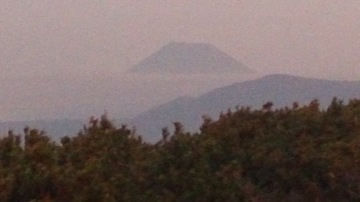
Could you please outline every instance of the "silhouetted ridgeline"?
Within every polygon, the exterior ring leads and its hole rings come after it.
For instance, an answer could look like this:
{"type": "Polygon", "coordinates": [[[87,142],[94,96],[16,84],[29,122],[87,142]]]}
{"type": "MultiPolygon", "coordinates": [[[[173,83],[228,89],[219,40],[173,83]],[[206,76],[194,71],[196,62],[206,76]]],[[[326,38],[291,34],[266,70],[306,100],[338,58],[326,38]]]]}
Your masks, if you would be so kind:
{"type": "Polygon", "coordinates": [[[20,143],[20,136],[12,133],[0,139],[0,201],[179,201],[360,201],[360,100],[351,100],[347,105],[334,98],[327,109],[322,110],[316,100],[301,108],[296,102],[290,107],[273,109],[272,103],[265,103],[261,109],[240,108],[221,114],[217,122],[205,117],[199,133],[189,133],[184,131],[180,123],[174,123],[175,132],[171,134],[164,128],[162,140],[154,144],[146,143],[133,131],[124,126],[117,128],[104,115],[100,120],[92,119],[87,127],[75,137],[63,137],[60,144],[54,143],[44,134],[32,129],[25,130],[25,144],[20,143]]]}

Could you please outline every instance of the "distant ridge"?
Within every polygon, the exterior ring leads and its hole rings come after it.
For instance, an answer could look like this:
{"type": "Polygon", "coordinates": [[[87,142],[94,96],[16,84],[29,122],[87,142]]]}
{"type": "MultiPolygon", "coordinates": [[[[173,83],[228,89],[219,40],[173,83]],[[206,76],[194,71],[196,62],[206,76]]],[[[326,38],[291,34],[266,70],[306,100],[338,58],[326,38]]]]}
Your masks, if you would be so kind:
{"type": "Polygon", "coordinates": [[[313,99],[318,99],[322,107],[327,107],[335,96],[336,97],[346,102],[350,99],[356,98],[360,99],[360,81],[336,81],[298,77],[296,76],[277,74],[279,75],[270,75],[257,79],[234,84],[216,89],[195,98],[187,97],[182,97],[166,103],[140,114],[132,120],[131,124],[135,125],[138,131],[146,140],[155,141],[161,137],[161,128],[166,127],[171,127],[173,122],[179,122],[183,123],[186,130],[196,131],[202,122],[202,116],[205,114],[216,119],[221,111],[226,111],[228,109],[233,109],[237,106],[248,106],[254,108],[261,108],[263,104],[269,101],[273,102],[274,107],[280,107],[291,106],[295,101],[300,105],[309,104],[313,99]]]}
{"type": "Polygon", "coordinates": [[[252,71],[244,65],[235,59],[221,51],[212,45],[205,43],[180,43],[172,42],[162,47],[162,48],[143,60],[138,64],[131,68],[128,72],[135,73],[173,73],[180,74],[195,73],[200,74],[223,73],[248,73],[252,71]]]}

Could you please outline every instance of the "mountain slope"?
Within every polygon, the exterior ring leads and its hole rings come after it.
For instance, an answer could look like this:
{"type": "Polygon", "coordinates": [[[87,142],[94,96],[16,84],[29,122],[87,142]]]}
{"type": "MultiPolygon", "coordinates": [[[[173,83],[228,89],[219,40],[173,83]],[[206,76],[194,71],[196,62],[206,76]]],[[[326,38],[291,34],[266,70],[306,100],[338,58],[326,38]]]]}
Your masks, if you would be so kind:
{"type": "Polygon", "coordinates": [[[183,98],[172,101],[143,113],[134,118],[130,123],[136,126],[138,132],[149,140],[155,140],[159,138],[161,134],[161,128],[172,125],[170,123],[179,121],[184,124],[186,130],[197,130],[202,122],[202,116],[206,114],[213,118],[217,118],[221,111],[225,111],[236,106],[247,106],[259,108],[265,103],[269,101],[273,102],[275,107],[287,106],[291,106],[293,102],[297,102],[301,105],[306,104],[315,99],[319,100],[323,107],[326,107],[331,101],[334,96],[345,101],[352,98],[360,98],[360,82],[336,81],[304,78],[300,77],[285,75],[270,75],[251,81],[247,81],[216,89],[200,96],[196,98],[183,98]]]}
{"type": "Polygon", "coordinates": [[[179,74],[196,73],[206,74],[213,73],[232,73],[236,72],[241,73],[246,73],[251,72],[248,68],[236,60],[210,44],[202,43],[176,43],[172,42],[165,46],[142,61],[131,69],[130,72],[135,73],[175,73],[179,74]]]}

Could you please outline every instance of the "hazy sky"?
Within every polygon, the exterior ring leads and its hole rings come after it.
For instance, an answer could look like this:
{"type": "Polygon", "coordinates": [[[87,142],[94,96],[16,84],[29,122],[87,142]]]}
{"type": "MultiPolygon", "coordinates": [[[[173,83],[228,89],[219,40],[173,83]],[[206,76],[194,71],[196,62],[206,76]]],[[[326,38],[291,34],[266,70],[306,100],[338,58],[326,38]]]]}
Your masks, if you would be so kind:
{"type": "Polygon", "coordinates": [[[228,0],[224,1],[206,0],[148,0],[144,1],[130,0],[64,0],[60,1],[38,0],[0,0],[0,75],[11,77],[19,75],[85,73],[92,76],[99,74],[110,74],[127,69],[170,41],[201,42],[211,43],[257,71],[279,72],[317,76],[322,73],[326,77],[355,79],[359,76],[360,52],[360,1],[356,0],[341,1],[337,0],[228,0]]]}
{"type": "MultiPolygon", "coordinates": [[[[179,42],[204,42],[212,44],[258,72],[275,73],[284,73],[325,78],[360,80],[360,0],[354,0],[228,0],[224,1],[206,0],[91,0],[63,0],[59,1],[41,0],[0,0],[0,63],[1,95],[0,119],[16,119],[26,113],[30,118],[37,117],[31,115],[45,113],[44,117],[51,117],[61,109],[74,105],[79,99],[92,97],[92,89],[104,90],[105,86],[118,87],[107,83],[101,85],[85,83],[94,82],[121,74],[132,66],[164,45],[172,41],[179,42]],[[70,89],[78,78],[83,79],[80,88],[70,89]],[[85,92],[86,96],[79,95],[79,91],[85,92]]],[[[139,81],[127,79],[125,83],[118,82],[118,86],[132,86],[139,81]]],[[[134,94],[126,100],[118,100],[126,104],[131,103],[137,97],[143,99],[140,95],[134,94]]],[[[90,104],[97,105],[103,101],[111,103],[104,93],[100,94],[104,97],[90,104]]],[[[68,108],[69,112],[83,116],[87,115],[68,108]]],[[[62,114],[68,112],[63,109],[62,114]]],[[[143,86],[150,85],[145,82],[143,86]]]]}

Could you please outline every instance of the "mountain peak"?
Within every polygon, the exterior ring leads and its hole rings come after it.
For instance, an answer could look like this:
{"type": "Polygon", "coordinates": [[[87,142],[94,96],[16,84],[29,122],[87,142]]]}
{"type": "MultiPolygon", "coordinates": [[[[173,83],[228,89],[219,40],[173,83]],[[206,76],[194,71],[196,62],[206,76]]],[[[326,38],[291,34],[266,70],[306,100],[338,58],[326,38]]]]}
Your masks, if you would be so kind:
{"type": "Polygon", "coordinates": [[[208,43],[196,42],[192,43],[182,42],[177,42],[171,41],[173,42],[170,42],[164,46],[162,47],[173,48],[177,49],[180,48],[188,49],[195,48],[215,48],[214,46],[208,43]]]}
{"type": "Polygon", "coordinates": [[[129,70],[130,72],[137,73],[175,73],[179,74],[196,73],[202,74],[221,73],[248,73],[252,71],[230,56],[221,51],[211,44],[203,43],[170,42],[129,70]]]}

